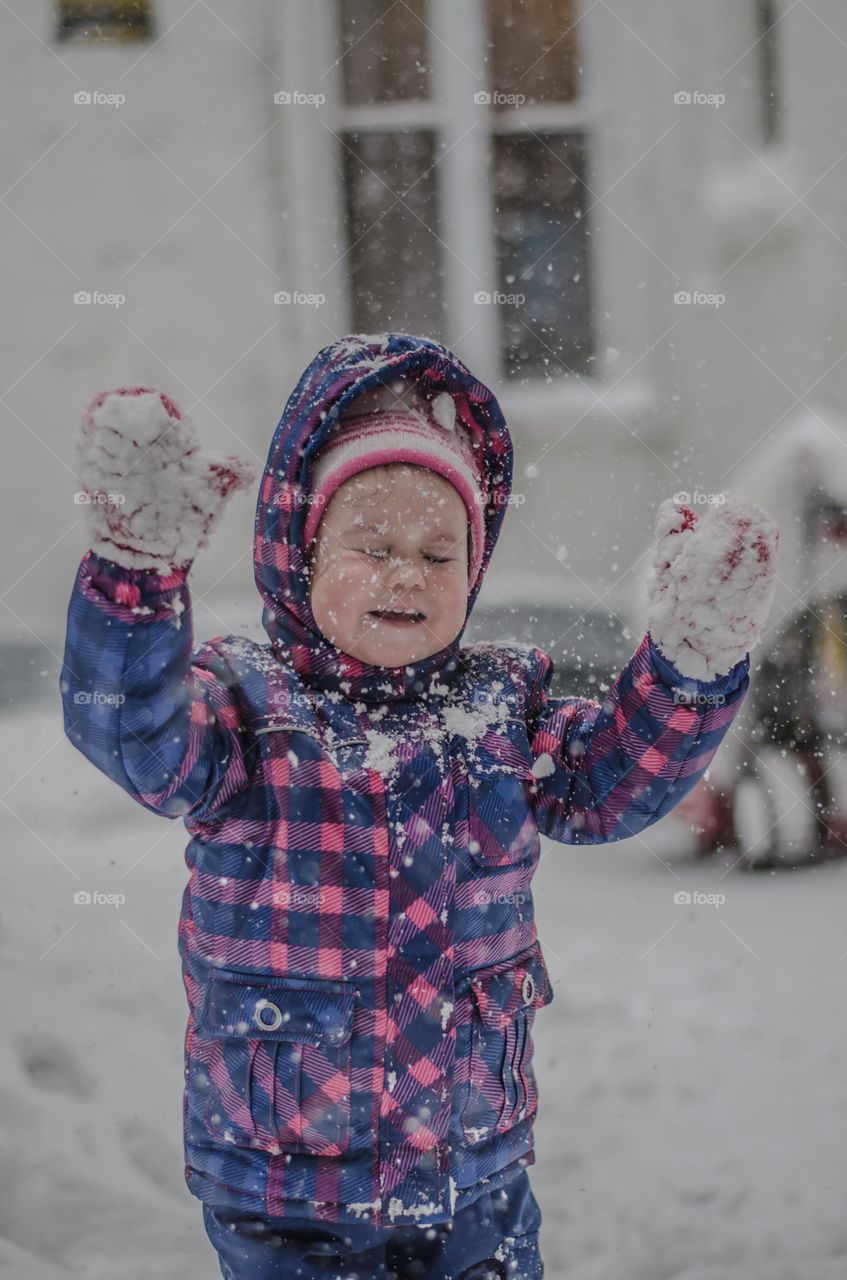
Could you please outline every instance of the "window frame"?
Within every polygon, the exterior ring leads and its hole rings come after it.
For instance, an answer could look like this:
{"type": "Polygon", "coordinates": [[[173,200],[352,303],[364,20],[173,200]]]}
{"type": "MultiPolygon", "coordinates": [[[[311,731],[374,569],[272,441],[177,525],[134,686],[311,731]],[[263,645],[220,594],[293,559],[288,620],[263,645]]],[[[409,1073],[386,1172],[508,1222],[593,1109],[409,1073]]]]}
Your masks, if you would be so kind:
{"type": "MultiPolygon", "coordinates": [[[[341,74],[324,76],[329,128],[342,139],[346,132],[410,128],[432,130],[445,150],[436,162],[445,265],[444,302],[450,325],[448,344],[461,350],[462,358],[482,379],[522,396],[532,390],[565,394],[575,386],[594,387],[603,382],[601,355],[609,340],[604,320],[606,289],[600,266],[602,255],[600,220],[591,214],[592,250],[587,266],[592,294],[591,313],[596,372],[580,375],[551,371],[552,382],[543,376],[530,376],[525,380],[507,379],[496,307],[476,304],[473,294],[498,290],[495,250],[494,192],[490,179],[494,136],[503,133],[585,132],[593,161],[602,113],[597,91],[592,5],[586,0],[576,0],[583,73],[580,97],[571,103],[530,105],[511,110],[484,109],[472,100],[475,90],[492,90],[489,81],[468,71],[480,65],[479,52],[487,39],[485,0],[429,0],[430,54],[432,61],[431,98],[422,100],[352,106],[343,102],[341,74]],[[453,255],[462,265],[450,271],[453,255]]],[[[327,0],[315,47],[324,67],[336,66],[342,54],[337,42],[338,0],[327,0]]],[[[341,290],[343,322],[348,330],[353,324],[353,301],[349,272],[333,282],[341,290]]],[[[339,225],[345,229],[343,189],[338,175],[335,196],[339,225]]]]}

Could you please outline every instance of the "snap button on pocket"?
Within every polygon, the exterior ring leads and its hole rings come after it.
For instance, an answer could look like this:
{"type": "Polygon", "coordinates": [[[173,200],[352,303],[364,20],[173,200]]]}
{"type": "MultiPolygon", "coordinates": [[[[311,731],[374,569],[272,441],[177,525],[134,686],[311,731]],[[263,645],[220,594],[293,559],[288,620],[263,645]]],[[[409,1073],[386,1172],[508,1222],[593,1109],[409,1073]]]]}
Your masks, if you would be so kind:
{"type": "Polygon", "coordinates": [[[210,1134],[238,1146],[315,1155],[340,1155],[349,1150],[352,1132],[352,1036],[356,990],[352,984],[340,981],[216,968],[210,975],[197,1021],[195,1056],[202,1062],[208,1082],[205,1121],[210,1134]]]}
{"type": "Polygon", "coordinates": [[[277,1005],[267,999],[262,999],[256,1002],[254,1010],[254,1022],[261,1028],[267,1030],[276,1030],[281,1024],[283,1020],[283,1014],[277,1005]]]}
{"type": "Polygon", "coordinates": [[[462,1103],[459,1120],[465,1141],[473,1146],[490,1141],[494,1135],[504,1133],[520,1123],[533,1118],[537,1110],[538,1094],[532,1063],[533,1049],[531,1031],[537,1009],[550,1003],[553,994],[540,946],[536,940],[529,951],[512,959],[470,974],[470,1005],[469,1054],[467,1062],[467,1090],[462,1103]]]}

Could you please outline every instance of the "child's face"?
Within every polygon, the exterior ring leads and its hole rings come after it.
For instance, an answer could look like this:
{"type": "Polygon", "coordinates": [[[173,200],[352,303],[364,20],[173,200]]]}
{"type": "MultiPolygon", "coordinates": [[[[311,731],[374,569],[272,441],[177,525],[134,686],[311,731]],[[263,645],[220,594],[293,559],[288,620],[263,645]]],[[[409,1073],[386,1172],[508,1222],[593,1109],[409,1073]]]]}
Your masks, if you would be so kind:
{"type": "Polygon", "coordinates": [[[333,494],[320,522],[312,560],[311,610],[323,634],[337,647],[366,664],[390,667],[406,665],[424,659],[450,644],[462,628],[468,607],[468,520],[464,502],[454,487],[436,472],[403,462],[370,468],[344,482],[333,494]],[[404,621],[383,617],[386,609],[414,613],[413,619],[404,621]]]}

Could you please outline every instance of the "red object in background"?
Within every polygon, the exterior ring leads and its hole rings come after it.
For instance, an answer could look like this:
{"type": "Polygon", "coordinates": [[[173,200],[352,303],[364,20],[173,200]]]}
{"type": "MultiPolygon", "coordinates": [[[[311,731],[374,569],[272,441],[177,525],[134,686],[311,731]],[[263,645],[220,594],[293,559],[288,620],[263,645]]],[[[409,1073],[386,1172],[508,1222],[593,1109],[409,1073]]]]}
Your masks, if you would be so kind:
{"type": "Polygon", "coordinates": [[[703,779],[676,808],[675,813],[679,819],[691,828],[696,837],[698,853],[710,853],[719,847],[735,844],[735,839],[731,798],[707,779],[703,779]]]}

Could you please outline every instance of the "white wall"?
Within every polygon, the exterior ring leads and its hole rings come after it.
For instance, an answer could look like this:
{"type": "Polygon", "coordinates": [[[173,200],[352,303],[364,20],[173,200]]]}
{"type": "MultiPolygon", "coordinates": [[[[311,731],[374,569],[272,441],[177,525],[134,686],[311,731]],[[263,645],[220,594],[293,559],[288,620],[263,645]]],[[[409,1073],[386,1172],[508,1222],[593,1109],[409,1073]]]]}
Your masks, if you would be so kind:
{"type": "MultiPolygon", "coordinates": [[[[214,6],[158,0],[160,40],[152,45],[59,45],[52,40],[52,5],[17,2],[0,10],[1,91],[6,133],[2,187],[15,183],[1,212],[4,240],[3,389],[12,384],[3,413],[6,459],[3,511],[3,592],[22,573],[6,596],[0,620],[5,635],[35,632],[51,640],[60,631],[76,567],[87,546],[79,507],[74,506],[73,445],[81,410],[95,391],[125,383],[152,382],[191,412],[207,445],[254,455],[261,462],[299,362],[295,318],[273,304],[273,294],[292,274],[286,218],[294,203],[282,177],[295,130],[291,118],[273,106],[277,33],[273,9],[261,0],[215,0],[214,6]],[[122,308],[74,305],[74,292],[81,289],[126,294],[122,308]],[[76,106],[73,93],[83,89],[126,94],[124,106],[76,106]]],[[[251,547],[254,497],[235,497],[212,547],[198,559],[193,576],[197,601],[205,590],[252,593],[251,547]]],[[[198,607],[198,629],[220,630],[198,607]]]]}

